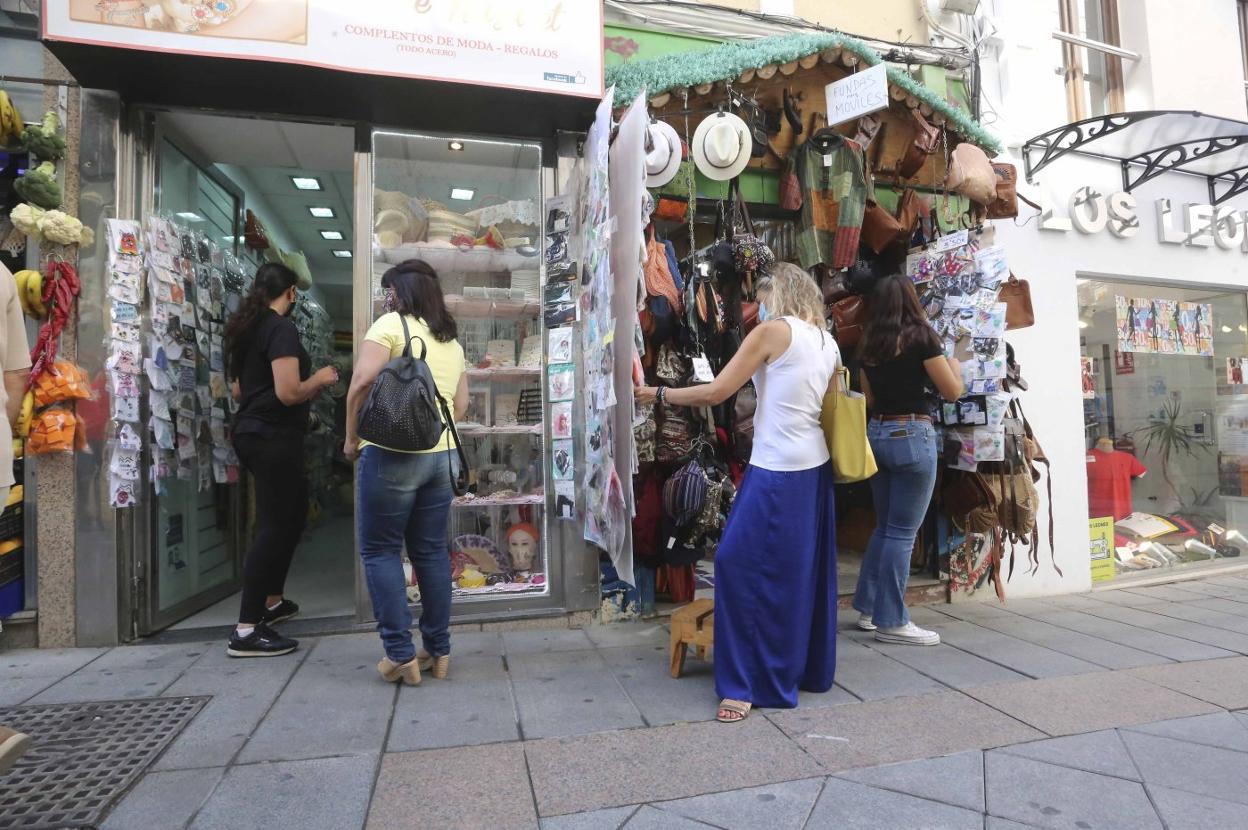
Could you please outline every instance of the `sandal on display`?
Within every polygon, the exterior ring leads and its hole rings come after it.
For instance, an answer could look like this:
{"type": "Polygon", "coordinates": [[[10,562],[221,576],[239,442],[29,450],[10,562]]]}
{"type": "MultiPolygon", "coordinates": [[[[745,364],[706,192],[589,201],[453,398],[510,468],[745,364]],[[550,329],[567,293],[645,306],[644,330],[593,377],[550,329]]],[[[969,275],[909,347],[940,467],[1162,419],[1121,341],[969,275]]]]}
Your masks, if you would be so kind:
{"type": "Polygon", "coordinates": [[[723,699],[717,712],[717,721],[724,723],[737,723],[744,720],[748,715],[751,709],[751,703],[729,699],[723,699]]]}
{"type": "Polygon", "coordinates": [[[430,671],[435,679],[446,680],[449,674],[450,654],[444,655],[435,658],[426,651],[421,650],[417,658],[421,670],[430,671]]]}
{"type": "Polygon", "coordinates": [[[396,662],[384,656],[377,666],[379,674],[387,682],[397,682],[401,680],[406,685],[420,685],[422,679],[419,659],[414,659],[402,664],[396,662]]]}

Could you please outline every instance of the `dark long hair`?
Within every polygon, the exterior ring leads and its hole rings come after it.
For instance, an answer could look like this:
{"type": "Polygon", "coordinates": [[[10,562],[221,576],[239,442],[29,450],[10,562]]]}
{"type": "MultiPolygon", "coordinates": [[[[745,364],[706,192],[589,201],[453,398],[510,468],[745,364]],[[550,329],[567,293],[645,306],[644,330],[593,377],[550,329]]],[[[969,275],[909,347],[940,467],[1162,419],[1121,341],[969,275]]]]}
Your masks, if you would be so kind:
{"type": "Polygon", "coordinates": [[[236,379],[241,376],[245,355],[255,329],[269,305],[298,283],[298,277],[295,272],[286,266],[278,263],[265,263],[258,268],[251,289],[225,327],[224,344],[227,372],[230,377],[236,379]]]}
{"type": "Polygon", "coordinates": [[[412,258],[391,268],[382,276],[382,288],[394,290],[394,311],[423,320],[438,342],[449,342],[457,337],[457,324],[448,311],[436,271],[426,261],[412,258]]]}
{"type": "Polygon", "coordinates": [[[865,365],[879,365],[916,346],[934,344],[939,347],[939,338],[929,324],[912,282],[907,276],[899,273],[879,278],[870,295],[871,316],[859,345],[858,356],[865,365]]]}

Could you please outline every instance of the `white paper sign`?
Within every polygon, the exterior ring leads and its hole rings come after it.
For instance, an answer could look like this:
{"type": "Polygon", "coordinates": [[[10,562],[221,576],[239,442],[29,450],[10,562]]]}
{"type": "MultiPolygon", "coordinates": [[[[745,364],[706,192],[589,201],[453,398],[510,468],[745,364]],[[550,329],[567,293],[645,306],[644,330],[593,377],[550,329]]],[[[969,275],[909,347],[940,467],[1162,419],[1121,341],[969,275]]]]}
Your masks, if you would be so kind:
{"type": "Polygon", "coordinates": [[[831,127],[885,108],[889,105],[889,99],[886,66],[882,63],[865,70],[854,73],[825,87],[828,122],[831,127]]]}

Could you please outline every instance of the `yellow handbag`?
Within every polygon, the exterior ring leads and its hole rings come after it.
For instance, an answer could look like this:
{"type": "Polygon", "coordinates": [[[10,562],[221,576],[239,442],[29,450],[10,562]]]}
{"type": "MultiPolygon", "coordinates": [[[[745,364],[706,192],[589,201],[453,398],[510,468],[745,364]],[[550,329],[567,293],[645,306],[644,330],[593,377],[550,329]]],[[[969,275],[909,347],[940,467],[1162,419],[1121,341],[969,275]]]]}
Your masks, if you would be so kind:
{"type": "Polygon", "coordinates": [[[850,389],[848,368],[841,368],[837,373],[833,391],[824,395],[820,419],[826,442],[832,461],[836,483],[851,483],[866,480],[875,474],[878,468],[867,435],[867,416],[865,396],[850,389]]]}

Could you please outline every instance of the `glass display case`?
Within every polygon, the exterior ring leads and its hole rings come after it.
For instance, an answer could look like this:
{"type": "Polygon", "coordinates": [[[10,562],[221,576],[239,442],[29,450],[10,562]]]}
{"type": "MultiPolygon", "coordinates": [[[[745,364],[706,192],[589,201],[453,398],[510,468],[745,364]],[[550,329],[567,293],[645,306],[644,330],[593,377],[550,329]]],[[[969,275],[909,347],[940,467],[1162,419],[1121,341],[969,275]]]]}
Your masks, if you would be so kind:
{"type": "Polygon", "coordinates": [[[373,263],[371,271],[372,320],[381,314],[381,278],[390,267],[410,259],[423,259],[436,270],[465,351],[470,400],[465,418],[457,426],[472,471],[470,494],[453,500],[447,534],[448,555],[452,561],[453,596],[460,602],[521,595],[550,595],[551,545],[547,542],[547,413],[542,379],[546,346],[540,293],[541,273],[542,158],[539,144],[378,131],[373,134],[373,263]]]}

